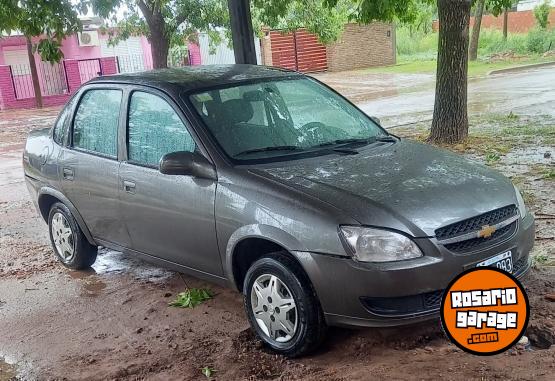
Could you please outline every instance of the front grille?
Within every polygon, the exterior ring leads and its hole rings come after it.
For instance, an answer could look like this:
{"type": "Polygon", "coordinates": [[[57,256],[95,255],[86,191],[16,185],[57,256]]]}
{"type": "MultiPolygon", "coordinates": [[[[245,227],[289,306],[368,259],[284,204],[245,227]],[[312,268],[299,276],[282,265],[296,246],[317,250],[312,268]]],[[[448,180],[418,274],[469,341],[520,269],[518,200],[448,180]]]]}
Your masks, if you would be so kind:
{"type": "Polygon", "coordinates": [[[495,244],[500,242],[513,235],[518,224],[514,222],[502,228],[493,233],[489,238],[474,238],[467,240],[444,245],[448,250],[459,253],[462,252],[467,252],[481,249],[495,244]]]}
{"type": "Polygon", "coordinates": [[[440,228],[435,231],[436,237],[439,240],[444,240],[475,231],[479,230],[486,225],[494,225],[516,215],[518,212],[518,208],[514,205],[510,205],[505,207],[488,212],[475,217],[451,224],[440,228]]]}
{"type": "Polygon", "coordinates": [[[405,317],[411,315],[415,316],[430,313],[436,311],[440,308],[441,300],[443,293],[443,289],[418,295],[398,297],[384,298],[364,297],[360,298],[363,305],[368,311],[374,314],[382,316],[401,316],[405,317]]]}
{"type": "Polygon", "coordinates": [[[424,303],[424,304],[427,309],[438,308],[440,306],[443,293],[443,290],[439,290],[437,291],[432,292],[424,294],[423,293],[424,303]]]}
{"type": "Polygon", "coordinates": [[[437,240],[444,245],[447,249],[453,252],[460,253],[469,252],[482,249],[499,243],[511,237],[517,231],[517,221],[514,221],[507,225],[499,228],[490,236],[486,238],[478,237],[478,233],[485,225],[494,226],[506,222],[508,223],[518,215],[518,209],[514,204],[479,215],[475,217],[445,226],[440,228],[435,231],[437,240]]]}
{"type": "Polygon", "coordinates": [[[514,263],[513,268],[513,274],[518,276],[519,275],[524,272],[525,272],[528,267],[529,258],[528,256],[524,256],[514,263]]]}

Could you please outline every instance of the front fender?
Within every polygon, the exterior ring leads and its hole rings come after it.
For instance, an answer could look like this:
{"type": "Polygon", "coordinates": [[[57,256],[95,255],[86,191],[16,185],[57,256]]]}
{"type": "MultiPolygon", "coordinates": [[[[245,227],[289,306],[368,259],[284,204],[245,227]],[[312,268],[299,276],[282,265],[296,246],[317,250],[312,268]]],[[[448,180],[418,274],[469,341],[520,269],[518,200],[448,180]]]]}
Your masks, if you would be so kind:
{"type": "MultiPolygon", "coordinates": [[[[41,199],[47,196],[51,196],[57,199],[66,206],[68,207],[86,238],[88,242],[92,245],[97,245],[88,228],[84,220],[74,205],[70,202],[68,198],[64,196],[61,192],[55,189],[50,187],[44,186],[39,190],[38,195],[38,203],[40,208],[41,203],[41,199]]],[[[48,211],[44,212],[41,207],[40,211],[42,215],[46,221],[48,217],[48,211]]]]}
{"type": "Polygon", "coordinates": [[[242,241],[249,238],[258,238],[270,241],[281,246],[286,250],[290,252],[297,251],[307,251],[307,248],[300,241],[290,234],[276,227],[262,224],[253,224],[243,226],[236,230],[230,237],[227,244],[225,255],[225,270],[230,283],[235,289],[236,285],[233,273],[233,254],[237,245],[242,241]]]}

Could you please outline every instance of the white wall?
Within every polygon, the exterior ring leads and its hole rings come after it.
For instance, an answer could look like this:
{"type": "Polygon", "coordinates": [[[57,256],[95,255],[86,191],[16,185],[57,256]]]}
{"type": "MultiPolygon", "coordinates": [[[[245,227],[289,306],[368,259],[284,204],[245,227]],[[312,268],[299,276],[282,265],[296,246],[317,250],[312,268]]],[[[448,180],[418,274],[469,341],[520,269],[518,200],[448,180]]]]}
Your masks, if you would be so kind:
{"type": "MultiPolygon", "coordinates": [[[[234,51],[228,47],[228,42],[223,33],[221,31],[222,39],[222,43],[216,47],[214,55],[210,53],[210,48],[209,43],[210,39],[208,35],[204,33],[200,33],[198,37],[201,56],[201,65],[220,64],[235,64],[234,51]]],[[[261,64],[260,40],[255,35],[254,39],[257,59],[257,63],[261,64]]]]}
{"type": "MultiPolygon", "coordinates": [[[[520,11],[530,10],[534,9],[537,5],[543,4],[544,0],[520,0],[518,4],[517,5],[517,10],[520,11]]],[[[552,7],[555,7],[555,0],[551,0],[550,2],[552,7]]]]}
{"type": "Polygon", "coordinates": [[[106,57],[117,56],[120,61],[119,63],[121,72],[133,72],[145,70],[142,45],[140,37],[134,37],[132,36],[125,40],[119,41],[117,45],[109,47],[107,39],[100,39],[101,56],[106,57]]]}

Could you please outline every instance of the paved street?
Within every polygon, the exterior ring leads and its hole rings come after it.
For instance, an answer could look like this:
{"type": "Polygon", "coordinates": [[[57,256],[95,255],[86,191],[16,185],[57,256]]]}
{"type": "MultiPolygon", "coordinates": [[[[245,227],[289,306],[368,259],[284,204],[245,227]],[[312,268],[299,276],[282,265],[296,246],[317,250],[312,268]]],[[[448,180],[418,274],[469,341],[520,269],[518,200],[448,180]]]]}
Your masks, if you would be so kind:
{"type": "MultiPolygon", "coordinates": [[[[435,76],[422,74],[411,75],[399,74],[368,74],[361,71],[348,73],[327,73],[314,76],[346,95],[368,114],[381,118],[384,126],[389,127],[421,120],[431,119],[434,105],[435,76]]],[[[488,113],[507,114],[511,112],[518,114],[555,116],[555,66],[551,66],[518,72],[492,75],[469,80],[469,115],[477,115],[488,113]]]]}

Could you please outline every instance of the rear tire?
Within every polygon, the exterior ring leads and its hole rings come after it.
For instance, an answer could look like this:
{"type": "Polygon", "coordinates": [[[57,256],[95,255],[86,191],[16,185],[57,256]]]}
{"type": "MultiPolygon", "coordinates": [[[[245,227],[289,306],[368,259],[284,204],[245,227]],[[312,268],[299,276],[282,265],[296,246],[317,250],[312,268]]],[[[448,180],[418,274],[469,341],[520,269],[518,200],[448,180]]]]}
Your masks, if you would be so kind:
{"type": "Polygon", "coordinates": [[[253,329],[266,345],[274,351],[288,357],[297,357],[307,354],[315,349],[324,339],[327,328],[319,302],[314,290],[308,278],[300,266],[283,251],[265,256],[253,263],[246,274],[243,289],[246,312],[250,323],[253,329]]]}
{"type": "Polygon", "coordinates": [[[65,266],[71,269],[78,270],[89,268],[95,262],[97,255],[97,247],[90,244],[69,209],[62,203],[59,202],[52,205],[48,217],[49,235],[53,249],[59,261],[65,266]]]}

